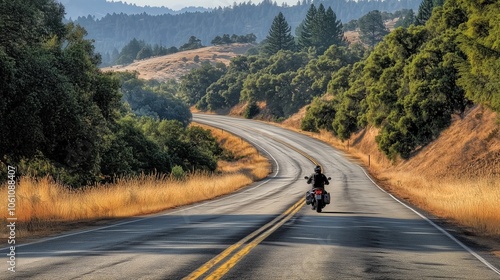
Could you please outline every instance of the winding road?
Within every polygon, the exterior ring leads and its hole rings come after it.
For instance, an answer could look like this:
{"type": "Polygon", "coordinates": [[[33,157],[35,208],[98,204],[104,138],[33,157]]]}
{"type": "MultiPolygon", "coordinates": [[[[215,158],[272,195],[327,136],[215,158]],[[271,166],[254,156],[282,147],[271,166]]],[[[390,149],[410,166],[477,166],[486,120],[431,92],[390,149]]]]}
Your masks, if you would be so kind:
{"type": "Polygon", "coordinates": [[[9,272],[6,265],[8,249],[0,249],[4,271],[0,275],[1,279],[265,279],[500,279],[498,260],[476,253],[429,220],[380,189],[359,166],[340,152],[321,142],[300,134],[260,122],[221,116],[195,114],[194,121],[207,124],[241,136],[253,144],[272,161],[273,171],[267,179],[255,183],[236,193],[213,200],[171,210],[153,215],[127,219],[111,224],[82,231],[77,231],[27,244],[18,244],[16,248],[16,272],[9,272]],[[304,194],[309,188],[303,178],[313,171],[314,161],[322,165],[326,175],[333,178],[327,189],[331,194],[332,203],[325,208],[323,213],[317,213],[304,204],[304,194]]]}

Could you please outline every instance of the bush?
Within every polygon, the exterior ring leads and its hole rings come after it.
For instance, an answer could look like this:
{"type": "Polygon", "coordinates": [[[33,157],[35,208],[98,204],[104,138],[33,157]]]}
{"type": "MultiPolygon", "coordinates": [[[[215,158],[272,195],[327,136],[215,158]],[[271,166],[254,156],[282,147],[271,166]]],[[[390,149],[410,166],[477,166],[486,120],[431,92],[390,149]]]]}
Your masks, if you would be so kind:
{"type": "Polygon", "coordinates": [[[335,117],[336,112],[335,105],[335,101],[324,101],[316,97],[311,104],[307,109],[305,116],[301,123],[301,129],[306,131],[317,132],[321,129],[325,129],[331,131],[333,130],[332,123],[335,117]]]}
{"type": "Polygon", "coordinates": [[[244,112],[244,117],[248,119],[250,119],[252,118],[259,113],[260,110],[255,101],[251,101],[247,106],[244,112]]]}
{"type": "Polygon", "coordinates": [[[35,157],[29,160],[25,159],[21,160],[16,167],[17,167],[17,175],[18,175],[36,178],[51,177],[57,182],[69,186],[76,187],[91,183],[97,179],[94,175],[90,174],[78,174],[75,172],[71,172],[69,168],[56,163],[44,157],[44,156],[40,154],[35,157]]]}
{"type": "Polygon", "coordinates": [[[176,180],[184,180],[186,176],[186,174],[182,168],[181,166],[177,165],[172,168],[171,177],[172,178],[176,180]]]}

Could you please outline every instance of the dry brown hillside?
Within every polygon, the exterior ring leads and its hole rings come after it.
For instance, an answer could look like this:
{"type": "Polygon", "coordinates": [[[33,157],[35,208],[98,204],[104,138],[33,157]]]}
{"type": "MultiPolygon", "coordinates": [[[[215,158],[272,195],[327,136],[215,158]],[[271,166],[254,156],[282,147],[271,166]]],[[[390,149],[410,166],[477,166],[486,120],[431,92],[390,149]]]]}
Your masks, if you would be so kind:
{"type": "Polygon", "coordinates": [[[481,106],[476,106],[468,111],[463,118],[456,117],[449,128],[443,131],[438,139],[424,147],[408,160],[399,160],[395,164],[387,160],[377,148],[374,138],[378,132],[373,128],[366,129],[353,136],[350,141],[351,145],[365,155],[372,154],[372,162],[387,170],[411,172],[439,178],[464,178],[462,179],[481,177],[500,177],[500,132],[497,114],[481,106]]]}
{"type": "Polygon", "coordinates": [[[180,52],[173,54],[136,61],[128,65],[122,66],[121,65],[103,68],[102,71],[135,71],[139,72],[139,78],[146,79],[153,79],[163,81],[170,79],[177,79],[186,74],[191,70],[200,66],[202,61],[207,61],[213,64],[220,62],[228,65],[232,57],[244,54],[255,45],[249,44],[229,44],[231,45],[211,46],[198,49],[180,52]],[[198,63],[194,60],[197,55],[199,59],[198,63]]]}
{"type": "MultiPolygon", "coordinates": [[[[500,177],[500,126],[498,114],[481,106],[475,106],[466,112],[462,118],[456,116],[449,128],[443,131],[439,138],[417,152],[408,160],[400,159],[394,162],[390,161],[378,148],[375,140],[378,130],[372,127],[364,129],[353,135],[349,140],[344,142],[334,141],[337,146],[347,151],[349,145],[349,152],[354,153],[366,163],[370,154],[370,166],[387,171],[394,171],[409,172],[437,178],[455,178],[500,177]]],[[[285,121],[283,125],[297,129],[300,128],[300,122],[305,113],[305,107],[285,121]]],[[[324,132],[322,138],[330,138],[324,132]]]]}
{"type": "MultiPolygon", "coordinates": [[[[455,225],[459,225],[458,230],[466,233],[467,238],[487,237],[486,240],[472,240],[488,247],[495,255],[500,256],[500,157],[500,116],[492,111],[481,106],[470,108],[462,117],[455,116],[450,127],[443,131],[438,139],[419,150],[408,160],[399,159],[393,162],[380,152],[375,141],[378,130],[374,128],[367,128],[360,131],[345,142],[338,141],[329,133],[323,132],[319,134],[306,133],[328,142],[360,160],[381,186],[398,197],[418,207],[431,215],[455,225]]],[[[220,62],[229,64],[231,58],[244,53],[253,46],[248,44],[234,44],[226,46],[214,46],[136,62],[127,66],[115,66],[104,70],[121,71],[139,71],[139,78],[163,80],[174,78],[178,79],[194,68],[199,67],[202,61],[208,61],[213,64],[220,62]],[[195,56],[199,56],[199,62],[195,62],[195,56]]],[[[304,107],[301,111],[287,120],[281,125],[298,130],[305,111],[304,107]]],[[[223,113],[228,114],[241,115],[245,105],[241,104],[223,113]]],[[[351,42],[358,41],[358,34],[354,32],[345,34],[351,42]]],[[[259,103],[261,111],[265,112],[265,103],[259,103]]]]}
{"type": "MultiPolygon", "coordinates": [[[[462,238],[482,245],[498,257],[500,252],[500,116],[488,109],[481,106],[475,106],[467,111],[463,117],[456,116],[449,127],[441,133],[440,137],[417,152],[408,160],[399,159],[394,162],[389,161],[378,148],[375,139],[378,132],[375,128],[363,129],[346,141],[342,142],[333,137],[330,133],[324,132],[317,134],[307,133],[337,147],[360,160],[381,186],[398,197],[416,206],[442,221],[455,232],[463,233],[462,238]]],[[[302,110],[284,122],[283,125],[297,130],[306,110],[302,110]]]]}
{"type": "MultiPolygon", "coordinates": [[[[202,61],[207,61],[214,65],[220,61],[228,66],[232,57],[245,54],[251,48],[256,46],[253,44],[244,44],[236,43],[227,45],[215,46],[211,46],[193,50],[178,52],[178,53],[141,60],[137,60],[128,65],[119,65],[102,68],[103,71],[119,71],[121,72],[128,71],[132,72],[136,70],[139,74],[139,78],[148,80],[153,79],[160,81],[175,79],[177,80],[191,70],[200,67],[202,61]],[[195,62],[196,55],[199,59],[199,62],[195,62]]],[[[359,31],[348,31],[344,34],[349,43],[355,43],[360,41],[359,36],[359,31]]],[[[398,18],[384,22],[389,31],[394,29],[394,25],[398,18]]]]}

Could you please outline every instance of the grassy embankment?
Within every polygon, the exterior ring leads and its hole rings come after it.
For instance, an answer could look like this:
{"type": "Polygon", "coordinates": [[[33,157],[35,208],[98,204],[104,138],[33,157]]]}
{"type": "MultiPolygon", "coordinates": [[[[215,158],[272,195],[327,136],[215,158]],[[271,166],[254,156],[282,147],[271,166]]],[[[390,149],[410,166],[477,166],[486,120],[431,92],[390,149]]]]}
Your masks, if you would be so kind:
{"type": "MultiPolygon", "coordinates": [[[[270,171],[270,165],[267,159],[258,153],[256,149],[248,143],[235,136],[217,129],[212,129],[212,134],[225,149],[232,152],[236,160],[231,162],[219,161],[216,174],[197,174],[191,175],[184,181],[179,181],[172,178],[149,175],[120,179],[113,184],[91,186],[77,190],[72,190],[53,181],[49,178],[35,179],[24,177],[17,182],[16,191],[16,215],[17,219],[16,237],[21,238],[36,236],[41,236],[102,220],[148,214],[217,197],[238,190],[254,181],[266,177],[270,171]]],[[[0,203],[1,218],[5,223],[7,216],[7,203],[0,203]]],[[[7,185],[0,187],[0,193],[7,195],[7,185]]]]}
{"type": "MultiPolygon", "coordinates": [[[[490,237],[500,240],[500,127],[498,121],[498,115],[484,108],[478,107],[469,111],[462,119],[457,117],[449,128],[442,132],[440,137],[427,146],[422,148],[418,153],[408,160],[399,159],[393,162],[389,161],[379,150],[375,141],[375,137],[378,133],[375,128],[366,129],[351,137],[348,142],[342,142],[326,132],[316,133],[305,133],[322,140],[360,160],[374,178],[378,181],[379,185],[397,196],[438,217],[449,220],[476,235],[490,237]]],[[[286,122],[284,126],[297,130],[300,125],[300,114],[286,122]]],[[[500,251],[496,252],[500,257],[500,251]]]]}

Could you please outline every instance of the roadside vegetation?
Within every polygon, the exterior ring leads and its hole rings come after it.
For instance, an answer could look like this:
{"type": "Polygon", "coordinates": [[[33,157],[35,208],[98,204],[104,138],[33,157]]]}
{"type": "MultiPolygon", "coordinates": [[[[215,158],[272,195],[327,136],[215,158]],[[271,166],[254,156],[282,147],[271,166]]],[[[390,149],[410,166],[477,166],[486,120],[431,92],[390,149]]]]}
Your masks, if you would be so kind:
{"type": "Polygon", "coordinates": [[[500,201],[500,181],[498,177],[487,177],[477,178],[473,177],[457,179],[453,178],[435,178],[406,171],[380,172],[383,170],[376,170],[375,173],[378,178],[382,179],[381,184],[392,193],[431,213],[437,217],[446,219],[457,225],[462,226],[467,232],[483,236],[500,237],[500,219],[498,202],[500,201]]]}
{"type": "MultiPolygon", "coordinates": [[[[237,139],[234,148],[223,146],[235,142],[200,127],[191,125],[191,106],[203,111],[239,111],[243,116],[283,122],[303,108],[301,117],[294,126],[357,155],[385,188],[437,216],[449,219],[481,235],[500,236],[500,215],[498,210],[500,139],[497,120],[500,109],[499,5],[494,1],[459,0],[455,1],[423,0],[417,13],[408,10],[396,25],[400,27],[389,33],[383,21],[384,14],[373,10],[352,24],[360,33],[360,43],[350,44],[345,40],[344,27],[330,6],[311,4],[294,37],[284,13],[277,13],[265,40],[248,54],[234,57],[229,65],[199,61],[200,66],[177,81],[160,82],[139,80],[136,73],[105,73],[98,68],[101,60],[83,28],[73,23],[63,24],[64,8],[54,0],[26,1],[15,0],[0,2],[0,68],[2,72],[0,94],[0,127],[7,129],[0,137],[0,180],[6,180],[7,165],[19,167],[18,212],[26,232],[49,227],[60,222],[111,218],[145,214],[193,202],[175,195],[198,192],[203,200],[229,192],[267,175],[269,168],[266,159],[236,152],[245,150],[237,139]]],[[[195,48],[200,45],[198,38],[191,38],[195,48]]],[[[129,55],[137,57],[137,48],[129,55]]],[[[147,47],[138,41],[131,44],[147,47]]],[[[6,216],[5,204],[0,210],[6,216]]]]}
{"type": "MultiPolygon", "coordinates": [[[[377,11],[370,12],[356,23],[360,31],[376,27],[375,32],[361,32],[363,45],[353,44],[346,46],[341,33],[327,37],[339,39],[328,43],[313,34],[327,34],[320,27],[329,26],[329,31],[343,29],[327,7],[312,5],[296,34],[295,40],[284,16],[277,14],[259,54],[235,58],[217,82],[210,82],[196,92],[183,92],[198,109],[203,110],[243,107],[243,116],[282,122],[306,106],[302,116],[295,127],[315,133],[321,133],[339,147],[351,146],[350,153],[359,148],[359,157],[368,165],[367,155],[371,155],[370,170],[383,186],[405,199],[441,218],[449,219],[477,234],[498,237],[500,233],[500,212],[498,206],[500,155],[497,115],[500,111],[499,64],[498,23],[499,5],[490,1],[479,2],[470,0],[451,1],[423,0],[417,13],[406,13],[396,25],[401,26],[388,34],[382,22],[383,16],[377,11]],[[443,136],[460,125],[462,129],[454,133],[450,139],[463,139],[463,142],[443,141],[443,136]],[[316,26],[319,18],[325,19],[324,25],[316,26]],[[370,148],[360,147],[363,138],[370,148]],[[449,144],[433,148],[439,141],[449,144]],[[475,120],[481,120],[472,125],[464,125],[475,120]],[[428,162],[421,158],[432,158],[428,162]]],[[[207,81],[201,72],[197,77],[187,82],[207,81]]]]}
{"type": "MultiPolygon", "coordinates": [[[[500,124],[497,120],[499,115],[480,106],[466,111],[463,118],[455,118],[451,125],[441,133],[440,138],[426,146],[416,155],[409,159],[389,160],[378,147],[376,141],[377,129],[373,127],[364,129],[352,135],[349,139],[342,141],[326,130],[315,132],[305,132],[300,129],[300,120],[305,112],[299,113],[282,124],[283,126],[319,139],[343,151],[360,162],[381,187],[403,200],[414,205],[439,219],[443,219],[461,227],[467,235],[489,237],[496,239],[500,237],[500,210],[498,202],[500,201],[500,124]]],[[[496,254],[500,256],[500,246],[496,245],[496,254]]]]}
{"type": "MultiPolygon", "coordinates": [[[[255,181],[266,177],[271,170],[268,160],[264,157],[252,146],[248,142],[227,132],[212,128],[212,134],[223,149],[226,160],[219,160],[216,172],[202,172],[186,173],[181,169],[168,175],[162,174],[152,174],[117,178],[114,182],[105,184],[100,183],[79,189],[75,189],[56,182],[48,176],[43,178],[21,177],[17,183],[16,190],[16,229],[18,238],[27,238],[46,235],[73,228],[75,225],[82,226],[97,224],[100,220],[105,220],[149,214],[201,201],[209,200],[225,194],[231,193],[255,181]]],[[[7,204],[3,202],[0,206],[3,222],[7,219],[7,204]]],[[[7,186],[3,185],[0,189],[0,193],[7,193],[7,186]]],[[[197,128],[210,129],[206,126],[193,124],[197,128]]]]}

